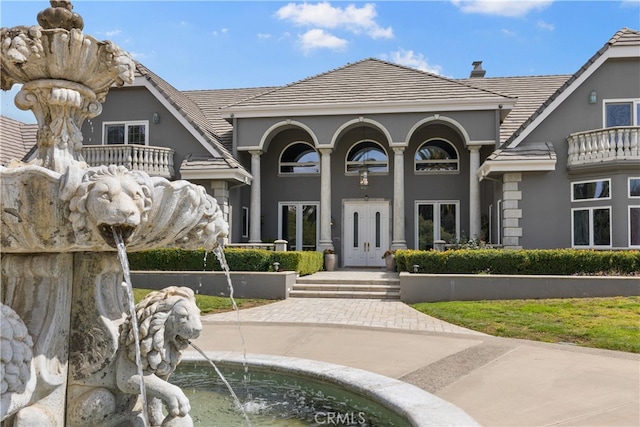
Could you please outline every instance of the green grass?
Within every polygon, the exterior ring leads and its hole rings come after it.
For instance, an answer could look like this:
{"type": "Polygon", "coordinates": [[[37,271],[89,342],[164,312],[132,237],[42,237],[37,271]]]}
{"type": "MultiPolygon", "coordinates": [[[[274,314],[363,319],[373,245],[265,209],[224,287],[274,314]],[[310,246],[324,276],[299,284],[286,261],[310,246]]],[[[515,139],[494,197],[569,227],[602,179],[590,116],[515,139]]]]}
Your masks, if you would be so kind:
{"type": "MultiPolygon", "coordinates": [[[[230,298],[226,297],[221,297],[196,294],[196,304],[200,309],[202,314],[211,314],[223,312],[232,311],[233,307],[230,298]]],[[[275,300],[259,299],[245,299],[235,298],[235,302],[240,309],[253,307],[268,304],[276,301],[275,300]]],[[[136,303],[143,299],[152,290],[134,288],[134,299],[136,303]]]]}
{"type": "Polygon", "coordinates": [[[421,303],[413,305],[415,309],[429,315],[454,324],[491,335],[555,343],[569,343],[581,346],[640,353],[640,297],[552,299],[528,300],[467,301],[427,303],[421,303]]]}

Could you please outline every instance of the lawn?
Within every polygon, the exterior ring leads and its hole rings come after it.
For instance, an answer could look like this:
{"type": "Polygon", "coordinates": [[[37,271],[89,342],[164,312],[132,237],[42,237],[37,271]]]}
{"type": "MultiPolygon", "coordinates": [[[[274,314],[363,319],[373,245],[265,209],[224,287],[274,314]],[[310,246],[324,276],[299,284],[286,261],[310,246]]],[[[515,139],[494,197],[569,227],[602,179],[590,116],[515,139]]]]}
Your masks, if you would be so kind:
{"type": "Polygon", "coordinates": [[[469,301],[426,303],[414,304],[414,308],[426,314],[457,325],[496,336],[516,338],[555,343],[566,343],[589,347],[640,353],[640,297],[617,297],[613,298],[596,298],[521,300],[469,301]]]}
{"type": "MultiPolygon", "coordinates": [[[[226,297],[221,297],[196,294],[196,304],[200,309],[202,314],[211,314],[223,312],[232,311],[233,307],[230,298],[226,297]]],[[[268,304],[276,301],[277,300],[257,299],[244,299],[236,298],[235,301],[238,308],[243,309],[268,304]]],[[[148,294],[152,290],[134,288],[134,300],[137,303],[148,294]]]]}

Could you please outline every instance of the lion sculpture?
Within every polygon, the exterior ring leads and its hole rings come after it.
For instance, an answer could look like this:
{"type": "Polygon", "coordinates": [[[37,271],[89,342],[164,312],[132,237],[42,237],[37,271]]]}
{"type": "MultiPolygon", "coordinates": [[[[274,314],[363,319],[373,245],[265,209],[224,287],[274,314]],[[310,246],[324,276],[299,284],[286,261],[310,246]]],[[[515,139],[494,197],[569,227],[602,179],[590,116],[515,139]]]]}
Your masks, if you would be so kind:
{"type": "Polygon", "coordinates": [[[153,192],[153,185],[148,175],[137,171],[130,171],[122,166],[111,165],[89,170],[85,173],[70,200],[70,213],[69,218],[80,241],[91,241],[96,230],[110,246],[115,246],[112,227],[119,228],[125,241],[140,224],[147,221],[148,212],[151,208],[153,192]]]}
{"type": "MultiPolygon", "coordinates": [[[[190,340],[197,338],[202,330],[199,310],[196,305],[194,293],[190,288],[173,286],[149,294],[136,305],[141,362],[146,396],[148,418],[151,426],[189,426],[193,424],[189,414],[190,402],[181,389],[167,381],[179,362],[190,340]],[[167,416],[163,412],[162,403],[166,408],[167,416]]],[[[68,414],[69,425],[119,426],[131,420],[135,413],[134,406],[140,393],[141,382],[136,361],[135,339],[130,316],[120,326],[119,348],[113,363],[71,391],[73,403],[68,414]]],[[[143,425],[139,418],[133,425],[143,425]]]]}

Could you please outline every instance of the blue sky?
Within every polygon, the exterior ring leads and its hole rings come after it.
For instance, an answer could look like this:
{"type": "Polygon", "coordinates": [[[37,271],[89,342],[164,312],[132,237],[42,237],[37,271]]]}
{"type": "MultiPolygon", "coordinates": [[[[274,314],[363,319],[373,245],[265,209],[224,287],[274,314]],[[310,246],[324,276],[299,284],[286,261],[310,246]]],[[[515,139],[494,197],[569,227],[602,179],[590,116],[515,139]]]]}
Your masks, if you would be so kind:
{"type": "MultiPolygon", "coordinates": [[[[88,1],[73,1],[74,10],[85,19],[84,33],[101,40],[111,40],[179,90],[252,87],[283,85],[367,58],[374,57],[454,78],[468,77],[473,60],[482,60],[488,77],[526,75],[573,74],[622,27],[640,29],[640,0],[579,1],[537,0],[490,0],[331,2],[247,1],[88,1]]],[[[0,5],[0,24],[4,27],[36,24],[37,13],[49,5],[48,1],[15,1],[1,0],[0,5]]],[[[35,123],[32,112],[21,112],[12,105],[16,89],[2,93],[1,114],[30,123],[35,123]]]]}

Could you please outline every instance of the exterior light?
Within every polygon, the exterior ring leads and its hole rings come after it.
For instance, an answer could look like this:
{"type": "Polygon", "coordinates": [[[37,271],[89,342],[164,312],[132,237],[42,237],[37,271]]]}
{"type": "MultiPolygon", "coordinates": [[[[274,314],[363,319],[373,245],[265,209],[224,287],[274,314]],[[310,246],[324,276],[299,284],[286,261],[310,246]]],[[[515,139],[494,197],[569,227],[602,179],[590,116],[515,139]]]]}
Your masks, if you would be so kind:
{"type": "Polygon", "coordinates": [[[597,102],[597,93],[594,89],[589,95],[589,103],[592,104],[596,104],[597,102]]]}
{"type": "Polygon", "coordinates": [[[360,188],[365,189],[367,188],[369,184],[368,175],[368,170],[366,166],[366,165],[360,169],[359,176],[359,182],[360,188]]]}
{"type": "Polygon", "coordinates": [[[158,112],[154,112],[152,117],[152,121],[155,125],[156,124],[160,123],[160,116],[158,112]]]}
{"type": "Polygon", "coordinates": [[[279,262],[275,262],[274,261],[273,266],[275,272],[279,272],[280,264],[279,262]]]}

